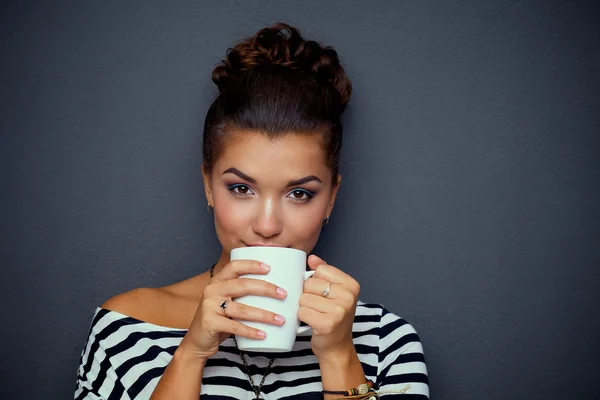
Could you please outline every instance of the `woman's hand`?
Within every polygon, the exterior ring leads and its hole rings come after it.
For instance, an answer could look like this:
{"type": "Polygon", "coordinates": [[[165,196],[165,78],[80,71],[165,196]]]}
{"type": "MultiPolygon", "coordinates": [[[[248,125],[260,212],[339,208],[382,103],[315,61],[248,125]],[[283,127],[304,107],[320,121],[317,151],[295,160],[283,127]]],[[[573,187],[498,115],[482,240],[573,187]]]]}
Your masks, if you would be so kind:
{"type": "Polygon", "coordinates": [[[257,261],[247,260],[234,260],[229,263],[217,274],[212,277],[204,290],[193,320],[180,346],[188,354],[204,362],[217,353],[219,346],[225,339],[234,334],[254,339],[264,339],[264,334],[260,330],[249,327],[230,318],[267,323],[280,326],[285,321],[276,319],[277,315],[271,312],[234,302],[232,299],[247,295],[255,295],[269,297],[277,299],[283,299],[288,295],[284,290],[271,283],[256,279],[238,278],[245,274],[267,274],[270,268],[257,261]],[[225,300],[229,300],[226,309],[226,315],[221,305],[225,300]]]}
{"type": "Polygon", "coordinates": [[[319,360],[334,359],[337,355],[347,353],[350,349],[354,350],[352,330],[358,296],[360,291],[360,284],[350,276],[333,266],[329,265],[322,259],[314,255],[310,255],[308,259],[308,266],[317,273],[305,281],[304,292],[300,299],[300,308],[298,314],[299,319],[312,327],[313,333],[311,344],[313,352],[319,360]],[[323,294],[329,286],[329,293],[325,298],[323,294]]]}

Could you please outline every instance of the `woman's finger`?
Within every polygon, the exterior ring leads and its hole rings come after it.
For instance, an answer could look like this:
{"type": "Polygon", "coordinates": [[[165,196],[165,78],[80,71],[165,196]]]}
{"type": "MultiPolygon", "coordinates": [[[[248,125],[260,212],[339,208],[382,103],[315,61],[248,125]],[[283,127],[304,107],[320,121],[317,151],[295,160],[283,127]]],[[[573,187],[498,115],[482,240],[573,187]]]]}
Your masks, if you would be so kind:
{"type": "Polygon", "coordinates": [[[328,282],[319,278],[314,278],[314,277],[305,281],[304,289],[304,293],[323,297],[325,301],[334,302],[347,307],[351,307],[356,304],[357,298],[353,292],[338,284],[331,284],[328,282]],[[329,287],[329,293],[324,298],[323,294],[329,287]]]}
{"type": "Polygon", "coordinates": [[[258,279],[248,278],[239,278],[213,284],[207,286],[204,293],[206,298],[217,298],[222,299],[233,298],[237,298],[248,295],[252,295],[275,298],[276,299],[283,299],[287,296],[287,292],[283,289],[272,283],[258,279]]]}
{"type": "Polygon", "coordinates": [[[311,269],[315,269],[320,265],[325,264],[326,266],[327,262],[326,261],[314,254],[310,254],[307,260],[307,262],[308,264],[311,269]]]}
{"type": "Polygon", "coordinates": [[[308,264],[311,269],[317,271],[313,277],[317,277],[335,283],[342,284],[349,280],[353,280],[353,278],[339,269],[333,266],[328,264],[322,259],[315,255],[310,255],[308,260],[308,264]]]}
{"type": "Polygon", "coordinates": [[[315,268],[316,271],[312,278],[319,278],[336,284],[345,285],[350,285],[354,280],[352,277],[339,269],[333,266],[325,264],[322,264],[315,268]]]}
{"type": "Polygon", "coordinates": [[[304,307],[324,314],[337,315],[341,317],[347,314],[348,311],[347,306],[345,306],[339,302],[330,300],[319,295],[310,294],[304,293],[300,298],[299,303],[300,307],[304,307]]]}
{"type": "MultiPolygon", "coordinates": [[[[301,307],[306,307],[322,313],[336,313],[342,315],[355,304],[353,297],[350,293],[346,292],[342,293],[341,287],[336,287],[340,290],[341,298],[331,299],[328,297],[323,297],[321,293],[317,294],[309,293],[304,293],[300,298],[299,303],[301,307]]],[[[333,291],[333,284],[332,289],[333,291]]]]}
{"type": "Polygon", "coordinates": [[[239,278],[242,275],[251,274],[266,275],[270,270],[271,267],[259,261],[253,260],[234,260],[225,265],[225,267],[212,278],[218,281],[225,281],[239,278]]]}
{"type": "Polygon", "coordinates": [[[308,293],[318,295],[322,295],[329,287],[329,294],[325,297],[328,299],[336,299],[335,292],[339,293],[339,289],[337,292],[334,288],[335,284],[331,284],[330,282],[320,278],[316,278],[313,276],[312,278],[305,281],[304,288],[304,293],[308,293]]]}
{"type": "Polygon", "coordinates": [[[285,323],[285,318],[282,316],[272,312],[232,301],[227,301],[225,310],[219,312],[225,315],[227,318],[257,322],[280,326],[285,323]]]}
{"type": "Polygon", "coordinates": [[[298,312],[298,316],[299,320],[307,324],[313,329],[313,333],[317,335],[330,334],[336,330],[338,322],[331,318],[324,318],[324,314],[317,311],[313,309],[306,307],[300,307],[298,312]]]}
{"type": "Polygon", "coordinates": [[[215,332],[233,334],[253,339],[263,339],[266,337],[266,333],[258,329],[253,328],[239,322],[226,318],[220,316],[211,320],[211,329],[215,332]]]}
{"type": "Polygon", "coordinates": [[[335,303],[319,295],[308,293],[304,293],[300,298],[299,303],[300,307],[305,307],[312,310],[322,313],[327,313],[332,311],[335,306],[335,303]]]}

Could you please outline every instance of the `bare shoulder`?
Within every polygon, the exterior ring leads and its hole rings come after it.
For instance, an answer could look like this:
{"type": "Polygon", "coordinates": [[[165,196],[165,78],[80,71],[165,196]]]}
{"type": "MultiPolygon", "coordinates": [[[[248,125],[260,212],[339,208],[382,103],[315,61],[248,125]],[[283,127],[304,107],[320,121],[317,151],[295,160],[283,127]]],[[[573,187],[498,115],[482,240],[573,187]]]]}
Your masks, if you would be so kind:
{"type": "Polygon", "coordinates": [[[168,286],[157,288],[138,288],[115,296],[107,300],[101,307],[110,310],[126,315],[139,320],[162,326],[187,329],[195,314],[200,300],[199,296],[201,286],[206,284],[204,277],[190,279],[168,286]]]}
{"type": "Polygon", "coordinates": [[[110,310],[141,320],[146,320],[143,316],[147,316],[150,311],[156,308],[156,305],[166,300],[167,293],[160,289],[152,288],[139,288],[114,296],[103,303],[101,307],[110,310]]]}

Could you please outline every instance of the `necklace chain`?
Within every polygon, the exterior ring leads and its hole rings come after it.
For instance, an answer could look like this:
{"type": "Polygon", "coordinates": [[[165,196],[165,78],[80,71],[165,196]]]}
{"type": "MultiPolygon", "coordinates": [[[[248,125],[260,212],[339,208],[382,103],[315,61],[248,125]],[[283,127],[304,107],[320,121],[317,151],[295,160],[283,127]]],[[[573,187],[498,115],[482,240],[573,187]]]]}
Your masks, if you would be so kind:
{"type": "MultiPolygon", "coordinates": [[[[232,340],[233,339],[235,346],[239,353],[247,376],[252,389],[256,397],[256,399],[260,399],[260,394],[265,381],[270,371],[270,369],[276,358],[271,358],[267,367],[258,386],[254,384],[251,373],[244,354],[239,348],[235,335],[231,335],[232,340]]],[[[210,269],[210,277],[212,278],[214,274],[214,268],[216,265],[214,263],[210,269]]]]}
{"type": "Polygon", "coordinates": [[[259,399],[260,394],[265,381],[270,371],[271,367],[276,358],[271,358],[269,363],[264,373],[260,383],[257,387],[255,384],[251,376],[250,369],[248,365],[245,357],[241,350],[239,350],[235,336],[232,335],[233,340],[239,352],[250,383],[252,387],[252,389],[256,396],[256,399],[259,399]]]}

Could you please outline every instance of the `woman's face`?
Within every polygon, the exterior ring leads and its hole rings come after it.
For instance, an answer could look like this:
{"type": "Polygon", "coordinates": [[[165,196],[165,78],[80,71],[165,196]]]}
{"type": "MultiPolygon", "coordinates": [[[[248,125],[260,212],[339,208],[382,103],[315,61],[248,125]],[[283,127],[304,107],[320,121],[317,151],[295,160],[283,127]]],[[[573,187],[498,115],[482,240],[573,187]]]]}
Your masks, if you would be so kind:
{"type": "Polygon", "coordinates": [[[238,132],[228,139],[220,156],[215,163],[210,177],[203,172],[207,200],[214,206],[214,213],[216,232],[224,251],[228,253],[234,248],[257,245],[269,245],[299,249],[310,254],[318,239],[323,221],[331,213],[341,177],[336,186],[332,186],[332,172],[326,164],[326,156],[317,136],[287,134],[277,139],[270,139],[260,133],[238,132]]]}

